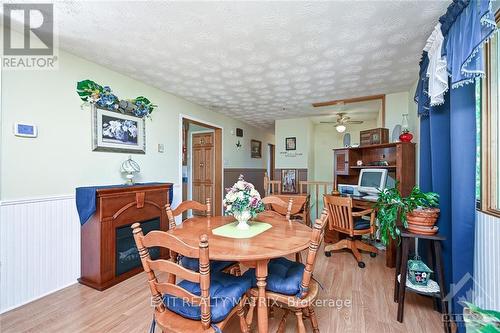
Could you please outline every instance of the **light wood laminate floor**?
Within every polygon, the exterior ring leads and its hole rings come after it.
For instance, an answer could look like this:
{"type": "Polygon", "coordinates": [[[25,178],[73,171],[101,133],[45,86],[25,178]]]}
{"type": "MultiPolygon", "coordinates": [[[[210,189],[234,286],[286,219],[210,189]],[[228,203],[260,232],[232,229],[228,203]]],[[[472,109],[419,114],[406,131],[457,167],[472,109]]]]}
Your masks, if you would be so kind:
{"type": "MultiPolygon", "coordinates": [[[[407,293],[404,323],[396,322],[397,304],[393,302],[393,269],[386,268],[383,254],[374,259],[363,253],[366,268],[360,269],[350,253],[334,253],[329,259],[320,250],[314,276],[325,287],[320,293],[320,299],[340,300],[344,303],[344,307],[316,307],[321,332],[442,332],[441,315],[433,310],[431,299],[407,293]]],[[[143,333],[148,332],[152,317],[152,311],[149,304],[149,292],[144,274],[139,274],[103,292],[99,292],[80,284],[76,284],[31,303],[1,315],[0,320],[0,333],[40,332],[112,332],[143,333]]],[[[278,309],[270,320],[270,332],[274,332],[281,317],[281,310],[278,309]]],[[[239,332],[237,316],[235,316],[225,332],[239,332]]],[[[295,332],[295,316],[290,315],[287,324],[287,332],[295,332]]],[[[306,321],[306,329],[311,332],[310,322],[306,321]]]]}

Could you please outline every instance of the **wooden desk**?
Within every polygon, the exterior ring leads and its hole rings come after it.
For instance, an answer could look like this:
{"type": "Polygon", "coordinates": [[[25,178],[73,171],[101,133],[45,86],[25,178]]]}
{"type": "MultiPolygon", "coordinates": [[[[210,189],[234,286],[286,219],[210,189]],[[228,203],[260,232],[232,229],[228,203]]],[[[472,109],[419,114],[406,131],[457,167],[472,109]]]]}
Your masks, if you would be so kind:
{"type": "Polygon", "coordinates": [[[280,220],[266,219],[266,223],[270,223],[273,227],[254,237],[246,239],[238,239],[218,236],[212,234],[212,230],[235,220],[232,216],[218,216],[214,217],[197,217],[186,220],[175,229],[168,231],[191,246],[197,247],[200,235],[205,234],[209,236],[209,260],[238,261],[249,268],[255,268],[257,283],[259,294],[257,302],[258,328],[259,333],[268,333],[268,314],[266,298],[266,281],[268,273],[268,264],[271,259],[296,253],[309,247],[312,229],[304,224],[293,222],[284,222],[280,220]]]}
{"type": "MultiPolygon", "coordinates": [[[[386,267],[392,268],[396,267],[396,247],[394,242],[391,239],[389,243],[386,247],[386,267]]],[[[375,205],[375,202],[366,200],[358,197],[353,197],[353,207],[359,209],[359,210],[370,209],[375,205]]],[[[342,236],[336,231],[326,228],[325,237],[325,243],[335,243],[346,236],[342,235],[342,236]]]]}

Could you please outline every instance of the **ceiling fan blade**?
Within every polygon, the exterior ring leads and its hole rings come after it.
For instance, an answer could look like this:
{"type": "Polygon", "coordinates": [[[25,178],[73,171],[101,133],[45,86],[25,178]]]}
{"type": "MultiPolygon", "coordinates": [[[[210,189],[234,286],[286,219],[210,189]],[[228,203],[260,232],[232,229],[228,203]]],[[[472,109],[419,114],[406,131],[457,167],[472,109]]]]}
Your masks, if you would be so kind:
{"type": "Polygon", "coordinates": [[[320,121],[320,123],[325,124],[338,124],[338,122],[336,121],[320,121]]]}
{"type": "Polygon", "coordinates": [[[357,121],[353,120],[349,120],[344,123],[351,124],[361,124],[365,121],[357,121]]]}

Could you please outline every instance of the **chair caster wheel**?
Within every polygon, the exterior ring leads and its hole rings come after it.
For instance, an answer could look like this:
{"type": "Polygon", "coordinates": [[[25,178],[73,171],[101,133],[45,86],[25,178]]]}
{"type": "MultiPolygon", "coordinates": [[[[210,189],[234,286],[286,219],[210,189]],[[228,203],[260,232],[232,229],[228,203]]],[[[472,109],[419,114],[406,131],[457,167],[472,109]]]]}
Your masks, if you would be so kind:
{"type": "Polygon", "coordinates": [[[370,253],[370,257],[375,258],[377,255],[377,253],[370,253]]]}
{"type": "Polygon", "coordinates": [[[327,257],[331,257],[331,252],[327,251],[325,253],[326,258],[327,257]]]}
{"type": "Polygon", "coordinates": [[[361,268],[365,268],[365,263],[361,261],[359,262],[358,263],[358,267],[361,268]]]}

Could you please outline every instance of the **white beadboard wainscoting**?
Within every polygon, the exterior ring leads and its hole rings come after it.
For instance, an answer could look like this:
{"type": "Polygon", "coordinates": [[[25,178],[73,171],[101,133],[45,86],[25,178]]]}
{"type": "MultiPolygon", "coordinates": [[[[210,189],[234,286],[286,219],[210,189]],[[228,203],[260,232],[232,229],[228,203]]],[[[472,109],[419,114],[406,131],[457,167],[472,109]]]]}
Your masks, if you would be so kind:
{"type": "Polygon", "coordinates": [[[478,212],[476,222],[474,270],[475,288],[474,301],[482,308],[500,311],[500,219],[493,216],[478,212]]]}
{"type": "Polygon", "coordinates": [[[4,201],[0,203],[0,314],[75,283],[80,276],[80,224],[77,213],[74,195],[61,196],[33,199],[4,201]]]}

